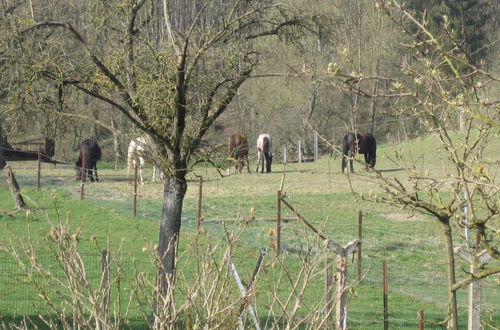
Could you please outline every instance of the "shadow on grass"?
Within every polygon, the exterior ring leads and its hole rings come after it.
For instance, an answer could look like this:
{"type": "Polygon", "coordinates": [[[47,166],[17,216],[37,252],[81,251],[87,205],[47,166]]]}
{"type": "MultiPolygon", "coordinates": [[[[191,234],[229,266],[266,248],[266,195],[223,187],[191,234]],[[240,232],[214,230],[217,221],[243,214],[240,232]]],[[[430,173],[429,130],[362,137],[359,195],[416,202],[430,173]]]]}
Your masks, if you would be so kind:
{"type": "Polygon", "coordinates": [[[404,171],[404,169],[400,168],[395,168],[393,169],[382,169],[378,170],[379,172],[386,173],[393,172],[404,171]]]}
{"type": "MultiPolygon", "coordinates": [[[[48,320],[49,322],[53,322],[53,325],[58,329],[62,329],[74,326],[73,322],[69,315],[67,314],[66,325],[63,325],[61,321],[54,315],[35,315],[13,316],[4,316],[0,315],[0,328],[5,329],[43,329],[41,330],[51,329],[42,319],[48,320]]],[[[120,320],[119,327],[121,329],[140,330],[152,328],[144,319],[135,318],[133,319],[124,319],[120,320]]],[[[178,324],[183,326],[183,320],[178,324]]],[[[114,325],[114,320],[109,321],[114,325]]]]}

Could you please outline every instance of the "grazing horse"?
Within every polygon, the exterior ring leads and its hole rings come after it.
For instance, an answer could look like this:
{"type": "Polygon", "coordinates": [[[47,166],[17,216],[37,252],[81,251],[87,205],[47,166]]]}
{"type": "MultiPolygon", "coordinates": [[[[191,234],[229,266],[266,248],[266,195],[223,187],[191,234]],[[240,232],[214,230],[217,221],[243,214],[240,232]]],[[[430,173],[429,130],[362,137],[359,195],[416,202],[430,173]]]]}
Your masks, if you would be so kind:
{"type": "Polygon", "coordinates": [[[364,154],[365,161],[367,170],[374,168],[376,161],[376,141],[374,136],[370,133],[362,135],[358,133],[348,132],[343,139],[343,143],[342,170],[342,174],[347,166],[347,160],[349,157],[350,167],[350,171],[354,174],[353,165],[353,158],[357,153],[364,154]]]}
{"type": "MultiPolygon", "coordinates": [[[[151,139],[144,137],[138,137],[131,140],[128,147],[127,160],[127,173],[130,174],[134,169],[137,164],[138,166],[138,180],[140,184],[144,184],[143,171],[144,173],[145,160],[151,152],[151,139]]],[[[156,180],[158,170],[156,166],[153,165],[152,181],[155,182],[156,180]]],[[[160,178],[164,176],[160,173],[160,178]]]]}
{"type": "Polygon", "coordinates": [[[76,164],[76,180],[84,182],[86,181],[87,174],[92,182],[96,181],[97,182],[99,181],[98,177],[96,164],[101,158],[102,153],[100,148],[96,140],[92,138],[83,141],[80,145],[80,150],[79,157],[75,164],[76,164]]]}
{"type": "Polygon", "coordinates": [[[261,172],[264,172],[264,165],[267,172],[271,172],[272,158],[271,150],[272,144],[271,136],[268,134],[260,134],[257,141],[257,145],[258,153],[257,168],[256,172],[259,172],[259,167],[262,162],[261,172]]]}
{"type": "MultiPolygon", "coordinates": [[[[248,142],[245,136],[239,134],[235,134],[230,136],[227,147],[228,154],[230,159],[234,160],[237,173],[241,173],[246,163],[248,173],[250,173],[248,158],[249,147],[248,142]]],[[[227,175],[230,172],[229,167],[227,170],[227,175]]]]}

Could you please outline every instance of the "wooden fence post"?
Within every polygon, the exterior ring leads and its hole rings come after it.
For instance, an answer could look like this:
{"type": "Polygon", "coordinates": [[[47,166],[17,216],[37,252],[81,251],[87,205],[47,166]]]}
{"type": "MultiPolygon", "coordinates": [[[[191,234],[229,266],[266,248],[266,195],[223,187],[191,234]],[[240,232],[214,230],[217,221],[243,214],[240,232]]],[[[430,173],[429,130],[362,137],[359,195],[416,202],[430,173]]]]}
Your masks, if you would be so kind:
{"type": "Polygon", "coordinates": [[[344,329],[346,322],[346,312],[347,294],[346,296],[347,288],[347,272],[348,268],[347,265],[348,263],[346,255],[338,255],[336,259],[336,263],[337,267],[336,270],[337,282],[336,305],[336,329],[344,329]]]}
{"type": "Polygon", "coordinates": [[[203,178],[204,177],[200,176],[199,183],[198,206],[197,223],[197,229],[199,230],[202,226],[203,222],[202,211],[202,206],[203,186],[203,178]]]}
{"type": "Polygon", "coordinates": [[[276,232],[276,253],[278,257],[280,255],[281,245],[281,198],[282,200],[281,190],[277,190],[277,211],[276,232]]]}
{"type": "Polygon", "coordinates": [[[10,166],[8,165],[5,167],[7,171],[7,182],[9,187],[10,187],[13,198],[16,205],[17,210],[21,210],[25,208],[27,206],[21,194],[19,185],[18,184],[14,174],[10,166]]]}
{"type": "Polygon", "coordinates": [[[133,203],[133,216],[136,217],[137,213],[137,203],[138,179],[138,168],[137,161],[134,166],[134,184],[133,203]]]}
{"type": "Polygon", "coordinates": [[[84,187],[85,183],[84,182],[80,182],[80,199],[83,200],[84,198],[84,187]]]}
{"type": "Polygon", "coordinates": [[[102,250],[102,282],[101,287],[103,294],[102,307],[102,313],[103,321],[101,321],[101,329],[105,329],[108,321],[108,316],[110,296],[110,269],[109,250],[102,250]]]}
{"type": "Polygon", "coordinates": [[[302,161],[302,155],[301,142],[299,139],[298,144],[298,163],[301,163],[302,161]]]}
{"type": "MultiPolygon", "coordinates": [[[[357,268],[357,279],[359,283],[361,281],[362,273],[362,244],[361,244],[358,249],[357,268]]],[[[361,209],[358,214],[358,239],[361,243],[362,241],[362,219],[363,215],[361,209]]]]}
{"type": "Polygon", "coordinates": [[[40,190],[41,182],[41,145],[39,145],[37,156],[37,189],[40,190]]]}
{"type": "Polygon", "coordinates": [[[388,317],[388,288],[387,267],[387,261],[383,261],[383,310],[384,326],[384,330],[388,330],[389,326],[388,317]]]}
{"type": "Polygon", "coordinates": [[[313,146],[314,154],[314,161],[317,161],[319,156],[318,139],[318,134],[316,131],[314,134],[313,140],[314,148],[313,146]]]}
{"type": "Polygon", "coordinates": [[[80,170],[80,181],[81,179],[80,188],[80,197],[82,201],[84,198],[84,187],[86,180],[88,164],[87,163],[87,157],[82,157],[82,160],[80,170]]]}
{"type": "Polygon", "coordinates": [[[419,318],[419,330],[424,330],[425,324],[425,317],[424,310],[420,310],[418,314],[419,318]]]}
{"type": "Polygon", "coordinates": [[[333,320],[333,312],[335,304],[333,287],[334,285],[334,270],[333,259],[330,254],[326,260],[327,264],[326,273],[326,279],[325,283],[326,287],[326,307],[325,305],[326,312],[325,323],[326,328],[332,328],[333,320]]]}

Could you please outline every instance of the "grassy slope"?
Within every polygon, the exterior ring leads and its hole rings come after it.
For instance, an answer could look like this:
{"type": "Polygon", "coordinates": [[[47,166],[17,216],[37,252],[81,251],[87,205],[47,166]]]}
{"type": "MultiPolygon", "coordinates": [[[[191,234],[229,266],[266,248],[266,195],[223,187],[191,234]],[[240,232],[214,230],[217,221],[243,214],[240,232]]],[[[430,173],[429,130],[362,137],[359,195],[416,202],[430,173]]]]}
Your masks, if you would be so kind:
{"type": "MultiPolygon", "coordinates": [[[[221,179],[211,168],[200,168],[197,173],[204,177],[204,203],[203,214],[206,221],[205,227],[210,237],[223,237],[221,225],[211,220],[248,218],[252,207],[257,218],[270,218],[275,216],[275,195],[285,174],[284,189],[290,202],[310,221],[325,232],[329,238],[343,244],[357,237],[357,211],[362,210],[364,214],[364,269],[366,273],[363,283],[354,289],[355,294],[350,301],[349,321],[353,328],[379,328],[382,312],[380,285],[382,260],[388,260],[391,293],[389,298],[391,323],[399,327],[414,327],[417,311],[424,308],[428,324],[434,324],[445,318],[446,296],[444,285],[444,261],[441,256],[442,246],[435,221],[420,215],[408,218],[408,212],[356,199],[349,191],[349,182],[345,175],[339,174],[340,160],[326,157],[315,163],[275,165],[271,174],[255,174],[233,175],[221,179]]],[[[98,270],[98,249],[107,247],[114,252],[122,242],[122,250],[129,258],[147,262],[147,257],[141,249],[153,246],[157,241],[162,192],[160,184],[150,184],[140,187],[139,218],[131,217],[131,186],[125,178],[125,171],[104,170],[100,172],[102,183],[86,185],[87,200],[78,201],[79,185],[73,181],[73,170],[44,166],[43,190],[39,192],[34,189],[34,164],[14,163],[14,170],[30,206],[37,205],[46,211],[18,215],[14,217],[0,216],[0,245],[11,241],[18,246],[25,241],[29,232],[35,244],[40,241],[39,250],[47,250],[43,238],[48,232],[47,218],[54,222],[58,215],[64,221],[68,217],[73,228],[81,227],[80,249],[87,252],[98,270]],[[90,239],[95,236],[99,247],[90,239]]],[[[399,146],[382,146],[379,150],[377,167],[387,174],[404,178],[404,173],[396,168],[389,158],[397,150],[411,156],[415,165],[424,167],[436,175],[445,174],[446,159],[433,156],[436,144],[435,138],[426,138],[399,146]]],[[[260,248],[268,245],[267,229],[275,224],[258,222],[252,224],[241,238],[234,259],[243,277],[249,278],[260,248]]],[[[16,289],[12,282],[1,281],[10,285],[2,289],[3,296],[0,300],[0,316],[34,312],[29,302],[16,300],[35,295],[23,285],[16,289]]],[[[186,196],[181,251],[190,245],[196,230],[197,179],[193,176],[186,196]]],[[[301,225],[295,222],[284,224],[282,246],[289,251],[289,267],[294,270],[293,262],[298,262],[293,252],[301,248],[301,225]]],[[[354,190],[366,193],[379,191],[377,185],[365,174],[351,177],[354,190]]],[[[323,291],[323,283],[321,279],[314,282],[303,304],[313,304],[317,295],[323,291]]],[[[0,187],[0,211],[12,208],[12,201],[6,187],[0,187]]],[[[485,306],[493,306],[499,295],[495,291],[486,289],[485,306]]],[[[268,286],[272,281],[272,275],[261,276],[260,282],[263,300],[268,286]]],[[[466,294],[460,292],[460,300],[462,325],[465,321],[466,294]]],[[[1,268],[11,267],[8,272],[16,271],[16,264],[8,263],[2,258],[1,268]]],[[[267,268],[274,263],[274,252],[267,256],[267,268]]],[[[498,150],[500,144],[497,138],[490,148],[498,150]]],[[[497,327],[500,313],[497,308],[495,314],[497,327]]],[[[284,211],[284,217],[294,217],[289,211],[284,211]]],[[[492,280],[484,285],[493,288],[492,280]]],[[[137,317],[140,312],[136,311],[130,314],[137,317]]]]}

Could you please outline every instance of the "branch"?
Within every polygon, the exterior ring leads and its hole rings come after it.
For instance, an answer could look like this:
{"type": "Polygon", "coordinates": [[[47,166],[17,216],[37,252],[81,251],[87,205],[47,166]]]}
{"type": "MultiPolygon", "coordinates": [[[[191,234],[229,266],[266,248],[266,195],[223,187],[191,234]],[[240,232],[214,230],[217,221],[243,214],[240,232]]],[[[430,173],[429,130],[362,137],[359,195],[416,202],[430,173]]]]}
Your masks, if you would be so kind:
{"type": "MultiPolygon", "coordinates": [[[[98,67],[101,72],[116,86],[120,94],[128,105],[129,110],[124,107],[97,93],[92,92],[85,88],[74,82],[75,87],[92,96],[107,102],[117,108],[136,124],[137,124],[140,129],[159,138],[162,138],[152,131],[145,128],[146,127],[138,122],[130,113],[131,112],[136,116],[142,120],[145,120],[141,116],[136,105],[135,106],[132,98],[125,87],[115,74],[112,73],[106,66],[89,48],[86,42],[79,32],[74,29],[70,23],[50,22],[44,22],[35,25],[21,32],[21,35],[32,31],[51,27],[62,28],[70,32],[73,37],[81,44],[90,58],[94,65],[98,67]]],[[[68,81],[67,83],[72,83],[68,81]]]]}
{"type": "Polygon", "coordinates": [[[133,116],[131,114],[127,109],[106,96],[100,94],[92,91],[80,85],[81,81],[64,81],[62,85],[69,85],[73,86],[83,92],[95,98],[103,101],[118,109],[121,112],[133,123],[140,129],[147,133],[151,135],[155,135],[154,132],[147,128],[138,120],[133,116]]]}
{"type": "Polygon", "coordinates": [[[497,267],[492,267],[485,270],[479,273],[471,275],[472,276],[467,279],[456,283],[451,287],[451,291],[454,292],[474,282],[495,274],[500,273],[500,266],[495,266],[497,267]]]}
{"type": "Polygon", "coordinates": [[[226,109],[236,94],[239,88],[249,77],[254,68],[254,63],[245,71],[241,72],[240,76],[234,79],[226,79],[215,86],[208,99],[207,104],[202,110],[205,114],[205,117],[199,129],[199,130],[188,149],[187,153],[190,154],[197,148],[203,137],[214,122],[226,109]],[[219,89],[228,82],[233,81],[233,82],[226,93],[222,98],[220,103],[213,113],[209,116],[209,110],[213,103],[216,94],[219,89]]]}

